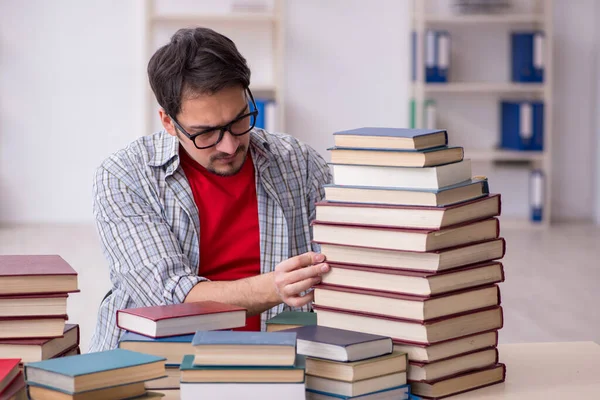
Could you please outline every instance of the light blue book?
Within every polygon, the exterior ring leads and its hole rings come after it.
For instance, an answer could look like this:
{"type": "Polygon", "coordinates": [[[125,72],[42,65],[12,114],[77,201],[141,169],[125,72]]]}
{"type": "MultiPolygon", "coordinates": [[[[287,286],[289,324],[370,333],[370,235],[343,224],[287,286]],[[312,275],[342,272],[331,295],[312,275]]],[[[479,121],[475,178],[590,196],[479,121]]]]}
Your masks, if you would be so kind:
{"type": "Polygon", "coordinates": [[[107,351],[77,355],[24,364],[25,378],[28,384],[41,386],[71,394],[112,386],[116,386],[165,377],[165,358],[122,349],[115,349],[107,351]],[[102,379],[98,379],[97,374],[103,373],[102,379]]]}
{"type": "Polygon", "coordinates": [[[152,338],[131,332],[125,332],[121,337],[119,344],[119,348],[153,355],[166,358],[166,366],[171,367],[179,367],[184,356],[194,351],[191,343],[194,337],[194,334],[159,338],[152,338]]]}
{"type": "Polygon", "coordinates": [[[402,128],[380,127],[365,127],[356,129],[334,132],[334,145],[340,147],[378,148],[385,149],[422,150],[448,145],[448,140],[447,131],[442,129],[416,129],[402,128]]]}
{"type": "Polygon", "coordinates": [[[410,394],[409,385],[405,384],[405,385],[398,386],[357,396],[346,396],[338,394],[320,391],[312,389],[306,389],[306,400],[335,400],[339,399],[346,400],[400,400],[409,399],[410,394]]]}

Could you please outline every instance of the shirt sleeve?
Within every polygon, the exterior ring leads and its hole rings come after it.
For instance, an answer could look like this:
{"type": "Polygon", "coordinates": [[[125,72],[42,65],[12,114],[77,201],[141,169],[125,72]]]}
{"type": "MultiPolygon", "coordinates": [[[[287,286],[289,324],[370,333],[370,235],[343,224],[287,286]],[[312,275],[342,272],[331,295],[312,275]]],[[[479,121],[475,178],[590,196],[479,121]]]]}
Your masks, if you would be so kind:
{"type": "Polygon", "coordinates": [[[173,233],[159,211],[151,206],[132,179],[127,179],[127,175],[112,173],[103,166],[96,171],[93,188],[93,206],[96,223],[103,251],[109,263],[110,275],[114,288],[123,290],[135,303],[138,307],[182,303],[192,288],[198,283],[208,279],[197,276],[197,266],[192,266],[173,233]]]}
{"type": "MultiPolygon", "coordinates": [[[[325,194],[324,185],[332,183],[332,174],[329,166],[322,156],[315,150],[311,147],[307,145],[308,151],[307,165],[308,169],[308,180],[307,184],[309,189],[308,196],[308,208],[309,222],[311,225],[316,217],[316,208],[315,204],[325,198],[325,194]]],[[[320,245],[311,242],[312,250],[316,252],[320,252],[320,245]]],[[[310,237],[313,238],[313,232],[312,225],[309,227],[310,231],[310,237]]]]}

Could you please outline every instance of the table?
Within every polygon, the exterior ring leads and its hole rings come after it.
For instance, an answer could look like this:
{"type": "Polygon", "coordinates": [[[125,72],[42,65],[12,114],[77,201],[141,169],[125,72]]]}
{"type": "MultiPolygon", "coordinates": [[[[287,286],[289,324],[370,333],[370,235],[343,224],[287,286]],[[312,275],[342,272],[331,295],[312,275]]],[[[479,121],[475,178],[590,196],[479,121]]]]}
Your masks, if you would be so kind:
{"type": "Polygon", "coordinates": [[[600,345],[593,342],[565,342],[557,343],[502,344],[498,346],[500,362],[505,363],[507,369],[506,382],[499,384],[448,398],[454,400],[461,400],[474,399],[482,400],[511,399],[545,400],[554,399],[600,399],[600,345]]]}

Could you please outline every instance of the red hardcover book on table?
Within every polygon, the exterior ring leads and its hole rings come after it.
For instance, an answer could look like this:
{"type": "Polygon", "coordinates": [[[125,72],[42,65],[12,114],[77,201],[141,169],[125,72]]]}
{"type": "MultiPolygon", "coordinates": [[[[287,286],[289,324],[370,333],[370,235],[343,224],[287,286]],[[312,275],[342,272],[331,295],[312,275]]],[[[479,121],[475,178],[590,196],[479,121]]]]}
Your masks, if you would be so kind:
{"type": "Polygon", "coordinates": [[[0,255],[0,295],[29,294],[78,292],[77,272],[63,259],[57,255],[0,255]]]}
{"type": "Polygon", "coordinates": [[[0,393],[4,392],[7,387],[15,380],[19,373],[19,364],[21,360],[18,357],[13,359],[0,359],[0,393]]]}
{"type": "Polygon", "coordinates": [[[205,302],[186,303],[171,305],[126,309],[117,311],[117,326],[128,331],[155,338],[192,334],[199,330],[214,330],[231,329],[245,326],[247,309],[213,301],[203,301],[205,302]]]}

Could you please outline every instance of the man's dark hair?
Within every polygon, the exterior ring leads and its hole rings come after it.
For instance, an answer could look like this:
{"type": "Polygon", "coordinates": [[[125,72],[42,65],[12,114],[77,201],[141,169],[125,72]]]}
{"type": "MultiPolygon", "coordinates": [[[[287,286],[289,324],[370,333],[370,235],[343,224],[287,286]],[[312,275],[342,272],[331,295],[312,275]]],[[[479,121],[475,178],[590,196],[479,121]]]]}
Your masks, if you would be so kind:
{"type": "Polygon", "coordinates": [[[234,43],[228,38],[210,29],[198,27],[178,30],[171,38],[170,42],[157,50],[151,58],[148,65],[148,71],[149,81],[158,103],[168,115],[175,117],[181,110],[181,104],[184,96],[190,96],[215,93],[227,87],[238,85],[246,89],[250,83],[250,70],[245,59],[238,51],[234,43]]]}

